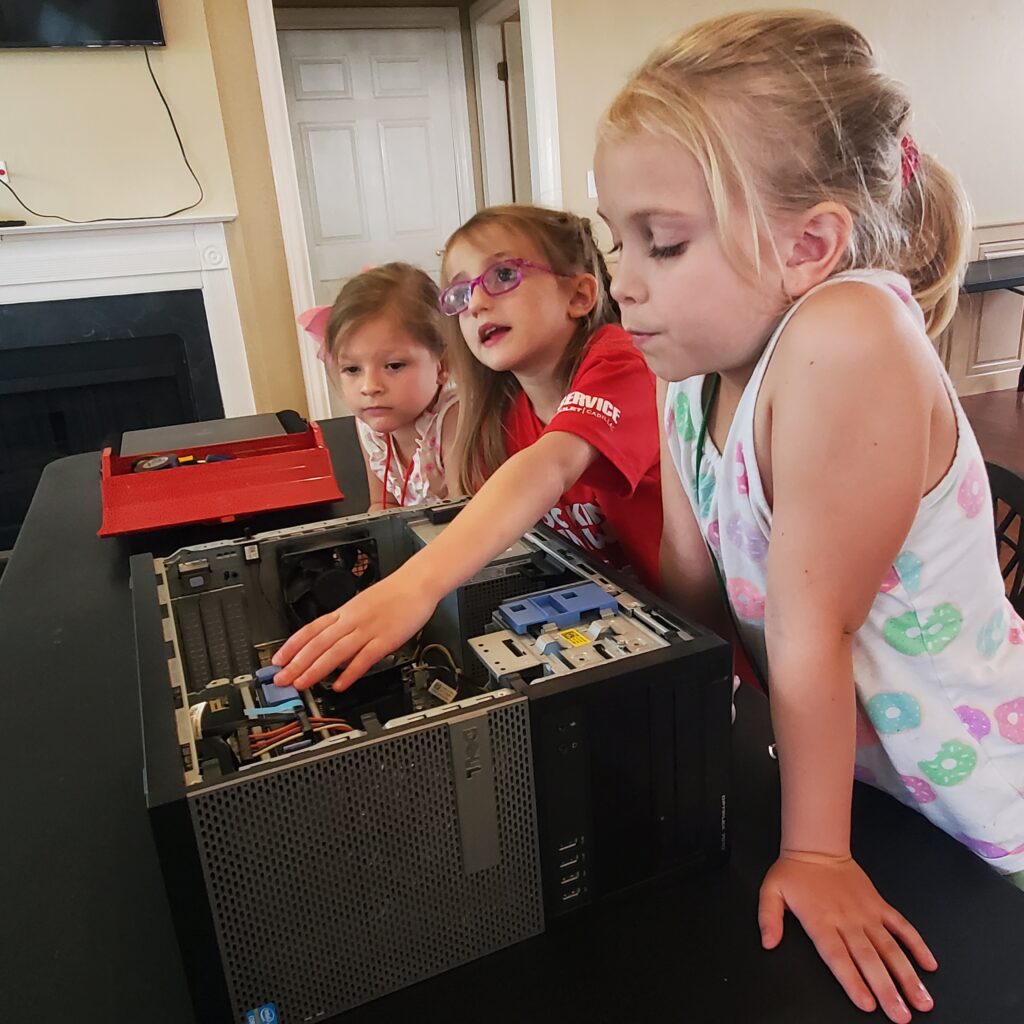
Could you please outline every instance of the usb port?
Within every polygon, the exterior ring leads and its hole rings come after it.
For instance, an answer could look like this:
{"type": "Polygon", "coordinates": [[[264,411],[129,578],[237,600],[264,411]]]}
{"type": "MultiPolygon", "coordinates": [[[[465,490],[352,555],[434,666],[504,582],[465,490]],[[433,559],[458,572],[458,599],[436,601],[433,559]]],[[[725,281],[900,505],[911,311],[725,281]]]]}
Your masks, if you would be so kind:
{"type": "Polygon", "coordinates": [[[579,881],[580,877],[580,872],[575,872],[568,876],[562,877],[560,883],[562,886],[571,885],[579,881]]]}
{"type": "Polygon", "coordinates": [[[561,895],[561,902],[569,902],[580,896],[581,892],[581,888],[577,887],[561,895]]]}
{"type": "Polygon", "coordinates": [[[571,851],[575,851],[579,843],[578,837],[577,837],[563,845],[558,846],[558,852],[563,853],[571,851]]]}
{"type": "Polygon", "coordinates": [[[560,862],[560,869],[563,870],[571,868],[577,865],[580,859],[578,855],[574,855],[560,862]]]}

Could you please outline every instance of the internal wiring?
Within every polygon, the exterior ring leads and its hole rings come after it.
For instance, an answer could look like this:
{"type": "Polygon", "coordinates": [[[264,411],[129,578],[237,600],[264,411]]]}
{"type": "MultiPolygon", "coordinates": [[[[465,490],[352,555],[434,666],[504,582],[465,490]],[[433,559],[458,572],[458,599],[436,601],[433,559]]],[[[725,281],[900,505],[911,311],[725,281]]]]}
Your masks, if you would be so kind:
{"type": "Polygon", "coordinates": [[[420,653],[420,657],[425,659],[428,652],[434,651],[438,651],[442,653],[453,671],[457,676],[459,671],[452,655],[448,648],[438,643],[432,643],[425,646],[420,653]]]}
{"type": "MultiPolygon", "coordinates": [[[[300,724],[296,722],[265,733],[257,734],[252,743],[251,748],[254,755],[260,755],[277,748],[285,743],[303,735],[303,730],[300,724]]],[[[329,733],[347,733],[353,731],[350,725],[341,720],[310,719],[310,725],[317,731],[325,731],[329,733]]]]}

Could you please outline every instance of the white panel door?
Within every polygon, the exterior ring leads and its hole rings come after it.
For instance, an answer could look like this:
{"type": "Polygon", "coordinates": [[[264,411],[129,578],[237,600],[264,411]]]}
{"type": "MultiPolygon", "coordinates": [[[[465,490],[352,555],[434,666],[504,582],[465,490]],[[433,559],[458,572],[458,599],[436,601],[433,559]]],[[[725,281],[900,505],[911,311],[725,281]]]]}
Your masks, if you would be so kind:
{"type": "Polygon", "coordinates": [[[506,68],[505,86],[508,115],[510,155],[513,180],[513,190],[515,201],[521,203],[530,203],[532,194],[530,170],[529,133],[523,43],[519,17],[503,22],[502,29],[506,68]]]}
{"type": "Polygon", "coordinates": [[[443,29],[410,29],[289,31],[279,32],[282,66],[306,232],[318,303],[332,303],[341,285],[366,265],[402,260],[418,265],[437,279],[440,267],[439,248],[461,222],[457,170],[458,151],[452,121],[452,89],[464,89],[464,81],[452,81],[443,29]]]}

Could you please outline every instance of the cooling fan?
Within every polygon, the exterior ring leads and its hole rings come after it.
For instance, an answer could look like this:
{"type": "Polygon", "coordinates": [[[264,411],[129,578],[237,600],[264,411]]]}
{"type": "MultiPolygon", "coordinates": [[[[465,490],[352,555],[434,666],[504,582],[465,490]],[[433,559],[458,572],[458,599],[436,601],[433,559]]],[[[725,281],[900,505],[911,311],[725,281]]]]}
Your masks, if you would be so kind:
{"type": "Polygon", "coordinates": [[[376,542],[368,537],[343,542],[289,551],[280,555],[279,570],[283,599],[291,625],[298,627],[336,609],[380,578],[376,542]]]}

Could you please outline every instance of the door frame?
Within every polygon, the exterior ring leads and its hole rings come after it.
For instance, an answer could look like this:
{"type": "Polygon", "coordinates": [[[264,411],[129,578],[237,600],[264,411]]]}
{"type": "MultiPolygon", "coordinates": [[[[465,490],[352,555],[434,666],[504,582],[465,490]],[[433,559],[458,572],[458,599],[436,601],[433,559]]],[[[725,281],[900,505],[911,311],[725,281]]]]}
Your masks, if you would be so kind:
{"type": "MultiPolygon", "coordinates": [[[[252,38],[292,300],[295,317],[315,304],[316,300],[300,198],[297,167],[292,145],[278,38],[278,31],[303,30],[436,28],[443,29],[452,83],[452,123],[456,149],[456,170],[459,211],[464,222],[476,210],[476,204],[459,8],[361,8],[273,9],[272,0],[247,0],[252,38]]],[[[326,372],[305,332],[296,324],[296,336],[310,416],[315,419],[331,418],[330,386],[326,372]]]]}
{"type": "Polygon", "coordinates": [[[503,88],[494,75],[484,73],[482,69],[496,66],[503,54],[501,24],[518,11],[520,15],[523,46],[532,194],[533,203],[556,208],[562,207],[562,189],[552,11],[552,0],[479,0],[470,7],[485,200],[488,205],[512,201],[507,106],[503,88]]]}

